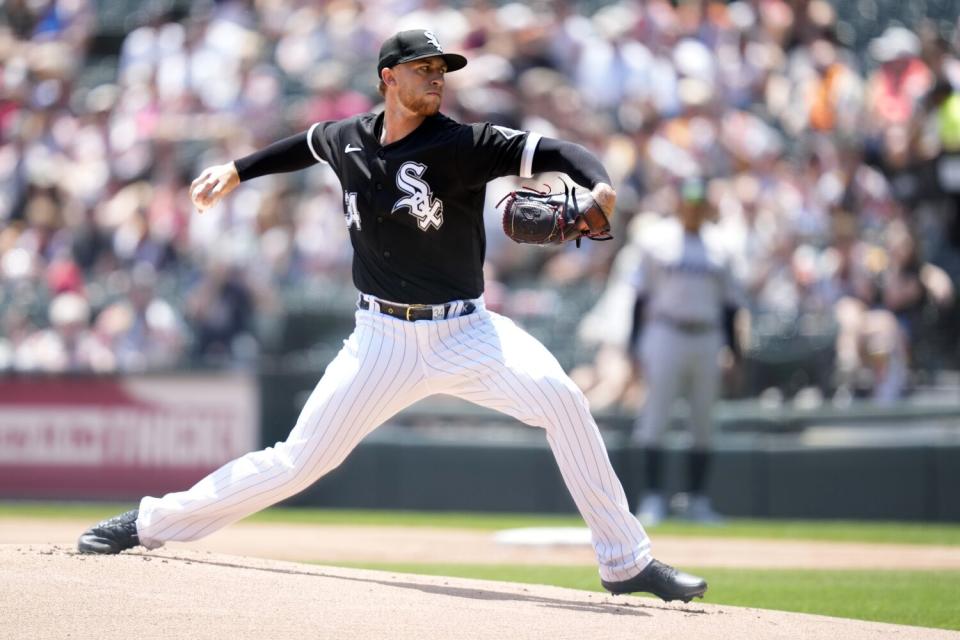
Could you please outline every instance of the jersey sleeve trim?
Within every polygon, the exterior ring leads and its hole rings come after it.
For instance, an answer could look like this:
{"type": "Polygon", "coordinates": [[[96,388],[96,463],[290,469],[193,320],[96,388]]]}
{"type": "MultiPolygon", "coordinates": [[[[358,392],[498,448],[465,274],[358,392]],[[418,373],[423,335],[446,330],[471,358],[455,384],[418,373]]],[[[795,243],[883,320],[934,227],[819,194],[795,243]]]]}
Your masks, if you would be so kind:
{"type": "Polygon", "coordinates": [[[531,178],[533,175],[533,158],[539,142],[542,136],[534,132],[528,132],[521,157],[520,170],[519,176],[523,178],[531,178]]]}
{"type": "Polygon", "coordinates": [[[315,129],[321,124],[319,122],[312,125],[308,131],[307,138],[307,142],[309,149],[311,153],[318,162],[325,164],[329,164],[324,158],[319,155],[314,147],[313,141],[313,137],[315,129]]]}

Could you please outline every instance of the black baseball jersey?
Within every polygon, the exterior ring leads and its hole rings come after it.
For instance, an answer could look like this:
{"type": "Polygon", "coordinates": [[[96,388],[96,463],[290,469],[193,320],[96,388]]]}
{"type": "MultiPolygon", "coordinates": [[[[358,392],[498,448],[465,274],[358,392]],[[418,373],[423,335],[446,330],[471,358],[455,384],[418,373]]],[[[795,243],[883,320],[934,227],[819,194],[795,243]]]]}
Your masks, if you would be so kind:
{"type": "Polygon", "coordinates": [[[395,302],[432,304],[481,296],[484,288],[482,271],[485,249],[483,213],[486,182],[505,175],[531,176],[539,135],[489,124],[461,124],[441,114],[426,118],[418,128],[400,140],[384,146],[380,142],[384,115],[368,113],[342,120],[318,123],[309,129],[306,140],[315,159],[329,164],[339,177],[343,191],[343,211],[354,249],[353,276],[355,286],[362,292],[395,302]]]}

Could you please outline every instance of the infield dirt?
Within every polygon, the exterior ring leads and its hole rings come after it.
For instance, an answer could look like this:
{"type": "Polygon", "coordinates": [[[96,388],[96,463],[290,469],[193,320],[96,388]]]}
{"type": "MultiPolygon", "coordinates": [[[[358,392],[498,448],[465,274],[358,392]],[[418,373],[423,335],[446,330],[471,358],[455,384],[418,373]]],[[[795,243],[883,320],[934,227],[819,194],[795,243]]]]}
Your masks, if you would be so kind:
{"type": "Polygon", "coordinates": [[[117,556],[84,556],[63,545],[0,544],[0,628],[7,639],[128,637],[148,639],[185,638],[195,639],[336,638],[419,640],[423,638],[466,639],[583,639],[643,638],[651,640],[676,638],[861,640],[886,638],[956,640],[960,634],[946,631],[772,611],[695,603],[665,603],[650,598],[622,597],[560,588],[335,568],[233,556],[180,548],[146,553],[126,552],[117,556]]]}

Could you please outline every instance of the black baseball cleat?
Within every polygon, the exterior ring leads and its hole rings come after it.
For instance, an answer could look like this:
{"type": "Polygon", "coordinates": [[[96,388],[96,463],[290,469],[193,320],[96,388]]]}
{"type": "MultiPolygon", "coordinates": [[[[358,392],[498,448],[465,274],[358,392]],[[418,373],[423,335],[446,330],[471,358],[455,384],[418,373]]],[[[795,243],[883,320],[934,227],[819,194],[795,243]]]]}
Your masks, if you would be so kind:
{"type": "Polygon", "coordinates": [[[83,533],[79,538],[77,548],[80,553],[93,554],[117,554],[124,550],[140,545],[136,523],[139,511],[135,509],[123,513],[98,523],[83,533]]]}
{"type": "Polygon", "coordinates": [[[627,580],[616,582],[601,581],[602,586],[613,595],[641,592],[649,592],[668,602],[675,600],[681,600],[688,603],[694,597],[703,597],[707,587],[706,581],[702,578],[682,572],[671,566],[654,559],[637,575],[627,580]]]}

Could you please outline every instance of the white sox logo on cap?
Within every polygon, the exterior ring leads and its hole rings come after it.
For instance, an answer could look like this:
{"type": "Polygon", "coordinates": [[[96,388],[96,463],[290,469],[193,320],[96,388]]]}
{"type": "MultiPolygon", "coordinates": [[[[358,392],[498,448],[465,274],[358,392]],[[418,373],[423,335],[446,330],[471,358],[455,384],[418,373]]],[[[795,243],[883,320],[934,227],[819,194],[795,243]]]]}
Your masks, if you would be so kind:
{"type": "Polygon", "coordinates": [[[443,53],[443,50],[435,34],[432,31],[426,30],[423,33],[424,36],[429,43],[436,47],[438,53],[443,53]]]}

